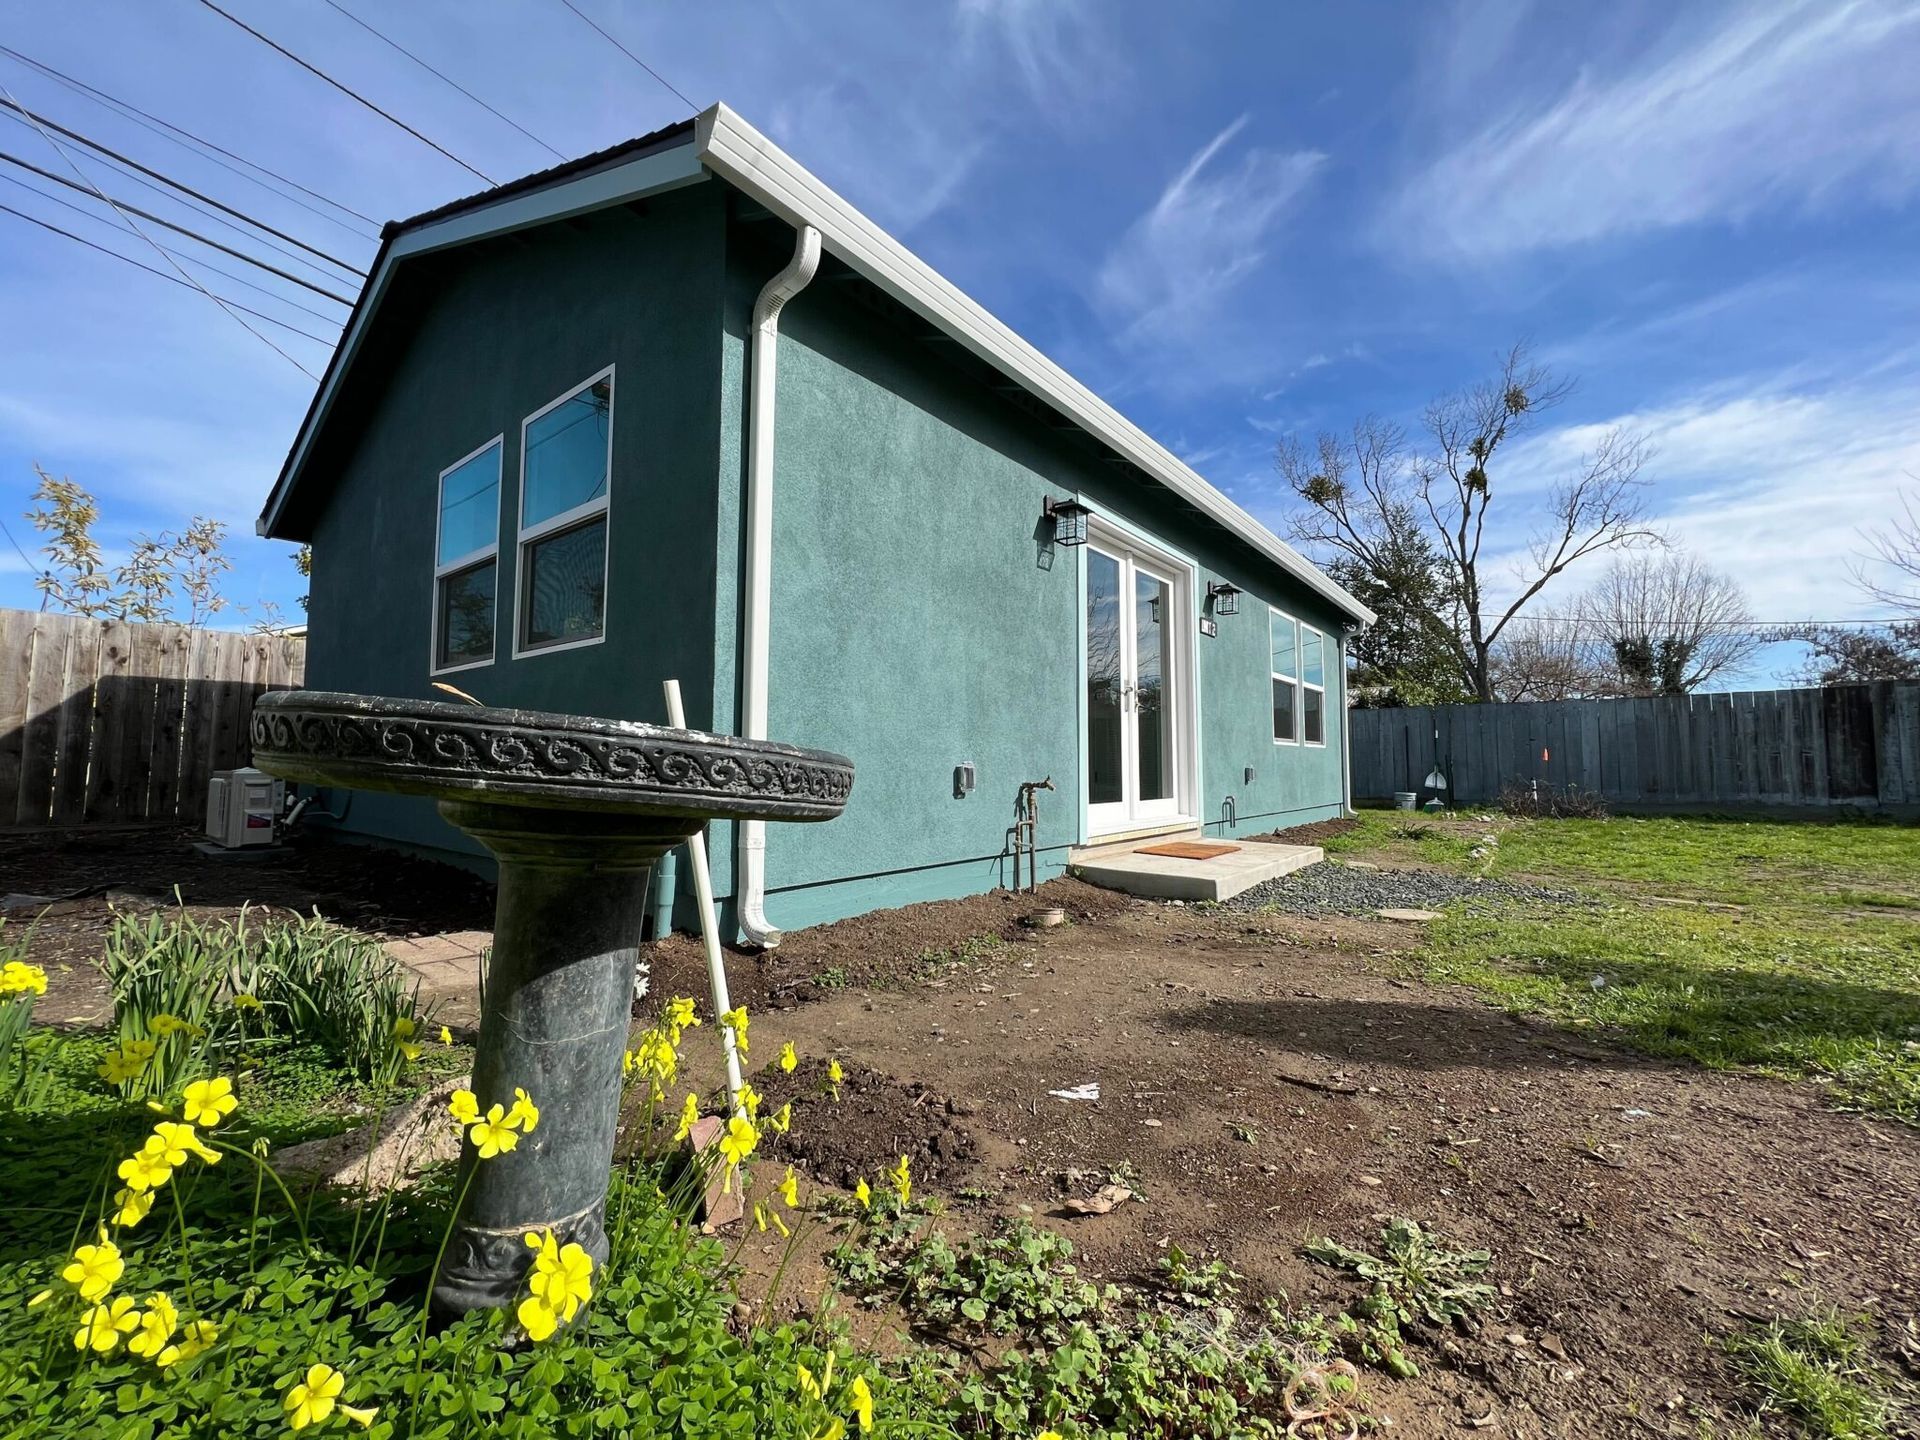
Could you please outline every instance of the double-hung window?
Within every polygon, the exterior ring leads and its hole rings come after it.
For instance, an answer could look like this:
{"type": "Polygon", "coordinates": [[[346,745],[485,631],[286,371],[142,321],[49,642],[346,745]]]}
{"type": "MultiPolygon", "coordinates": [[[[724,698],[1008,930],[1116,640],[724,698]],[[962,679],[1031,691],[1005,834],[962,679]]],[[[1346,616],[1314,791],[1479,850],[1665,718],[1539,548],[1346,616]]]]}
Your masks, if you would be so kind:
{"type": "Polygon", "coordinates": [[[1322,746],[1325,742],[1325,635],[1303,623],[1300,627],[1302,714],[1302,736],[1305,744],[1322,746]]]}
{"type": "Polygon", "coordinates": [[[1275,743],[1295,744],[1299,743],[1300,678],[1297,624],[1293,618],[1277,610],[1270,610],[1270,638],[1273,717],[1273,736],[1275,743]]]}
{"type": "Polygon", "coordinates": [[[495,615],[502,453],[502,437],[497,437],[440,474],[436,532],[432,669],[437,673],[492,663],[494,656],[495,615]]]}
{"type": "Polygon", "coordinates": [[[610,367],[526,419],[522,431],[517,622],[515,650],[517,654],[596,642],[604,636],[606,612],[608,521],[614,375],[610,367]]]}

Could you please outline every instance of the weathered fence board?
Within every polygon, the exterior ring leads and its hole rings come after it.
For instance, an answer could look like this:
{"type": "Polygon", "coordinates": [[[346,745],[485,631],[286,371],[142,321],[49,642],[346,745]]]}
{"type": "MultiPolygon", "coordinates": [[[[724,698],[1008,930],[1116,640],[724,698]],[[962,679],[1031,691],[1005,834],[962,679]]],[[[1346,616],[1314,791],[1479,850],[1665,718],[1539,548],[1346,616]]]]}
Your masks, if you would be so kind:
{"type": "Polygon", "coordinates": [[[0,826],[23,827],[154,822],[197,824],[203,818],[207,781],[214,770],[244,765],[248,758],[246,730],[255,697],[267,688],[298,688],[304,679],[305,637],[224,632],[0,609],[0,826]]]}
{"type": "Polygon", "coordinates": [[[1351,716],[1354,795],[1364,799],[1419,789],[1437,754],[1455,802],[1490,803],[1508,786],[1538,782],[1596,792],[1620,808],[1681,809],[1848,806],[1904,812],[1920,810],[1920,682],[1883,682],[1867,685],[1654,698],[1355,710],[1351,716]]]}

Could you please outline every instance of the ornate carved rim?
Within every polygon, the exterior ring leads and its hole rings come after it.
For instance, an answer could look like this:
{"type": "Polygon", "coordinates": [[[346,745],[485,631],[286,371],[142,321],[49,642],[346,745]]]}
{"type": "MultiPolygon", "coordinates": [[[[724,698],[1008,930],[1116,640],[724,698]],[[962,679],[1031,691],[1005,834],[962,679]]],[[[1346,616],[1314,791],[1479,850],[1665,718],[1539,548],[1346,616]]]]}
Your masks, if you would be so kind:
{"type": "Polygon", "coordinates": [[[259,697],[249,726],[254,764],[273,774],[310,783],[492,801],[514,805],[797,821],[830,819],[842,811],[853,784],[853,763],[831,752],[593,717],[318,691],[280,691],[259,697]]]}

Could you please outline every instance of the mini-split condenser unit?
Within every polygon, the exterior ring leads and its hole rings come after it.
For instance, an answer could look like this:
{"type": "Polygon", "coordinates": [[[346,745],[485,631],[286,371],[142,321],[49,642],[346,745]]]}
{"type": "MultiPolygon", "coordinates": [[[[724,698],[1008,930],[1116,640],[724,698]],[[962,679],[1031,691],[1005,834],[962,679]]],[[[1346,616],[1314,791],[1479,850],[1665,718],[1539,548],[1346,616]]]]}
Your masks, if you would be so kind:
{"type": "Polygon", "coordinates": [[[285,783],[255,768],[242,768],[214,773],[210,780],[207,805],[206,834],[211,841],[228,849],[272,844],[275,839],[275,823],[284,805],[285,783]]]}

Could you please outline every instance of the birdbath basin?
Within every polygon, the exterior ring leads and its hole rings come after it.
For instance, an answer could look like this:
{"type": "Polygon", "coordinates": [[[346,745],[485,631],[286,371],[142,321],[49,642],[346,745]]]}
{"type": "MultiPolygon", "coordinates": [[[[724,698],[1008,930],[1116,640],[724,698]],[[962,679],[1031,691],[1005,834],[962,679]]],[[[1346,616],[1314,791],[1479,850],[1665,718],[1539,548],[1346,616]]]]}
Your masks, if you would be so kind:
{"type": "Polygon", "coordinates": [[[518,1086],[540,1107],[539,1124],[510,1151],[484,1160],[464,1141],[461,1178],[466,1197],[434,1289],[435,1309],[451,1314],[518,1303],[532,1256],[523,1236],[550,1227],[561,1243],[576,1242],[602,1263],[608,1255],[604,1213],[617,1122],[637,948],[651,866],[712,818],[819,821],[839,815],[852,787],[853,763],[840,755],[687,730],[563,714],[326,692],[284,691],[261,696],[250,721],[253,764],[290,781],[431,796],[445,819],[485,845],[499,861],[494,943],[486,978],[473,1084],[481,1108],[512,1104],[518,1086]]]}

